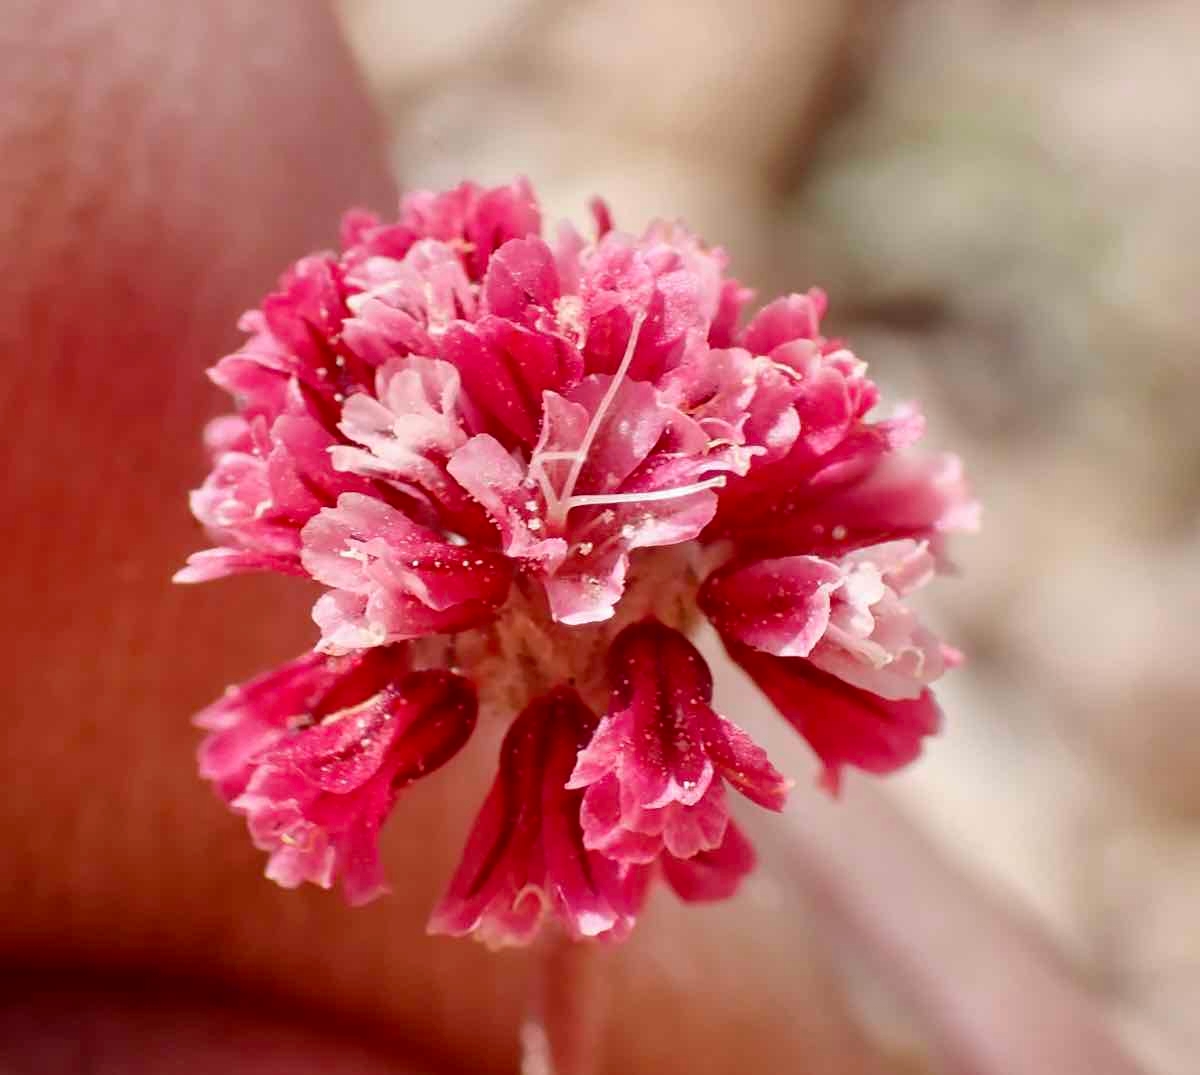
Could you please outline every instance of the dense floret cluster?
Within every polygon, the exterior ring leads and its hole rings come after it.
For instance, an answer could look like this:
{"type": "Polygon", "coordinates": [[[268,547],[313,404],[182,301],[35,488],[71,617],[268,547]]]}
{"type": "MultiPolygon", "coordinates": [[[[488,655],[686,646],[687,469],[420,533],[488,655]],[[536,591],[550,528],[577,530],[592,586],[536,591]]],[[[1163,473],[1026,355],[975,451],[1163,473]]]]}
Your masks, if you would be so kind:
{"type": "Polygon", "coordinates": [[[744,730],[712,708],[712,673],[687,634],[706,616],[729,652],[819,755],[832,790],[844,765],[882,773],[911,761],[940,719],[929,685],[957,660],[903,603],[943,565],[945,534],[974,526],[977,512],[955,459],[915,451],[923,421],[913,409],[876,419],[877,391],[860,359],[820,330],[827,300],[819,290],[785,296],[742,318],[751,294],[726,273],[726,258],[678,225],[655,223],[637,237],[614,230],[599,204],[591,240],[565,225],[548,242],[528,183],[408,195],[394,224],[355,212],[343,223],[342,252],[303,257],[241,325],[249,339],[210,372],[238,409],[206,430],[213,469],[191,504],[215,543],[179,572],[183,582],[263,570],[310,577],[327,588],[313,609],[321,637],[314,651],[235,689],[202,713],[201,768],[269,855],[268,875],[283,885],[341,883],[353,903],[384,891],[378,832],[406,786],[452,759],[481,718],[507,723],[498,769],[431,929],[504,944],[528,941],[549,913],[574,937],[623,937],[657,875],[687,901],[727,897],[755,861],[750,844],[729,818],[727,790],[780,811],[790,785],[744,730]]]}

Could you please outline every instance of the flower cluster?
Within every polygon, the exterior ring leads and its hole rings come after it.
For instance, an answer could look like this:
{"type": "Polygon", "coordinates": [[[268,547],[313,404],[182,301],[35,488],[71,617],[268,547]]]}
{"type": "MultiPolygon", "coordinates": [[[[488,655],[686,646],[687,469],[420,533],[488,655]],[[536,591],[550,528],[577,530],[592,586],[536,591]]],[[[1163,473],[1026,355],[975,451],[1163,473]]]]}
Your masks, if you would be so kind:
{"type": "Polygon", "coordinates": [[[750,293],[726,274],[726,258],[677,225],[657,223],[637,237],[614,230],[599,203],[591,240],[565,225],[547,242],[530,186],[523,182],[408,195],[394,224],[355,212],[343,222],[342,252],[303,257],[241,325],[249,339],[210,372],[238,408],[206,430],[213,468],[191,507],[214,541],[178,574],[186,582],[263,569],[309,577],[326,586],[312,613],[322,636],[313,652],[235,689],[204,711],[201,768],[269,855],[268,876],[285,886],[340,880],[351,903],[384,891],[377,834],[404,787],[452,759],[481,717],[507,724],[497,772],[430,929],[504,944],[527,942],[549,912],[575,938],[626,935],[656,875],[686,901],[726,898],[754,864],[753,848],[729,817],[729,789],[770,810],[782,810],[790,785],[746,732],[713,708],[711,670],[687,634],[705,615],[729,653],[818,754],[831,791],[845,765],[881,774],[911,761],[940,720],[929,686],[956,660],[903,603],[943,565],[945,534],[975,525],[976,511],[955,458],[916,452],[923,422],[914,410],[872,418],[878,394],[861,360],[820,330],[826,297],[818,289],[778,299],[743,319],[750,293]]]}

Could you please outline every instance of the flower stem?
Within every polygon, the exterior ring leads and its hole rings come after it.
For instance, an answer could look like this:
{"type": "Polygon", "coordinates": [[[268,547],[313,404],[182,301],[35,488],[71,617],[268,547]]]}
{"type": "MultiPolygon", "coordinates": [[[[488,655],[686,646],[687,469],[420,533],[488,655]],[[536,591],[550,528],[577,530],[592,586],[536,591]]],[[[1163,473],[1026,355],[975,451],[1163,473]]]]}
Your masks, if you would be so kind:
{"type": "Polygon", "coordinates": [[[521,1030],[522,1058],[521,1075],[590,1075],[595,1071],[601,1016],[598,1006],[600,995],[594,974],[595,955],[592,945],[576,942],[561,932],[556,931],[542,940],[535,951],[526,1018],[521,1030]]]}

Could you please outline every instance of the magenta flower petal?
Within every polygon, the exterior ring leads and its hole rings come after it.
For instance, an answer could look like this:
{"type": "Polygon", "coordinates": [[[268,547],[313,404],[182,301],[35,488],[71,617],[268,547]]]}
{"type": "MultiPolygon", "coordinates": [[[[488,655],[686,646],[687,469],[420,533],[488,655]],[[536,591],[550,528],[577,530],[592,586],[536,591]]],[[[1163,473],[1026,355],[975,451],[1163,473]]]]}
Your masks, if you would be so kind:
{"type": "Polygon", "coordinates": [[[400,260],[420,239],[432,239],[452,245],[462,253],[463,262],[474,280],[481,280],[493,251],[511,239],[539,233],[540,215],[534,194],[527,180],[519,179],[507,185],[488,189],[467,181],[445,192],[420,190],[407,193],[401,201],[399,220],[392,224],[382,224],[374,214],[359,210],[347,214],[343,221],[342,238],[347,249],[342,261],[353,268],[374,256],[400,260]]]}
{"type": "Polygon", "coordinates": [[[348,902],[363,903],[386,891],[378,851],[378,834],[399,793],[409,783],[436,770],[458,752],[474,728],[477,706],[475,691],[467,680],[444,671],[416,671],[357,705],[328,714],[317,725],[285,732],[272,747],[257,754],[244,791],[231,803],[235,810],[245,815],[254,844],[271,853],[266,875],[287,888],[307,881],[327,888],[340,876],[348,902]]]}
{"type": "Polygon", "coordinates": [[[845,349],[827,353],[810,341],[795,341],[775,349],[771,357],[777,368],[790,371],[795,393],[794,400],[795,411],[802,431],[799,439],[803,458],[815,460],[831,452],[849,438],[878,401],[878,391],[866,375],[867,365],[845,349]]]}
{"type": "Polygon", "coordinates": [[[914,453],[896,453],[886,457],[864,480],[846,488],[824,506],[828,518],[841,520],[829,527],[830,532],[844,526],[845,532],[838,540],[851,547],[909,538],[929,540],[935,552],[939,552],[946,534],[979,529],[979,506],[967,487],[961,461],[954,455],[921,455],[914,453]]]}
{"type": "Polygon", "coordinates": [[[450,461],[449,472],[486,510],[500,533],[503,551],[507,556],[551,572],[561,563],[567,551],[567,543],[563,538],[546,536],[540,512],[541,506],[536,488],[525,467],[493,437],[483,434],[471,439],[450,461]]]}
{"type": "Polygon", "coordinates": [[[565,787],[577,753],[595,726],[595,717],[572,689],[562,687],[532,702],[513,723],[502,745],[499,773],[473,827],[459,867],[429,924],[430,933],[475,934],[491,946],[527,943],[533,937],[546,913],[551,913],[572,936],[617,939],[629,931],[646,886],[641,870],[620,865],[584,848],[579,821],[580,792],[565,787]]]}
{"type": "Polygon", "coordinates": [[[743,878],[752,871],[756,863],[756,856],[752,845],[732,820],[727,827],[723,842],[715,849],[701,852],[689,858],[681,859],[668,855],[662,858],[663,875],[674,892],[685,902],[711,902],[731,898],[737,890],[743,878]]]}
{"type": "Polygon", "coordinates": [[[450,328],[442,344],[442,352],[459,370],[465,386],[481,411],[490,418],[492,430],[507,443],[530,446],[537,442],[541,421],[543,391],[564,391],[578,382],[583,371],[582,359],[575,348],[562,336],[535,331],[499,317],[485,316],[472,325],[460,321],[450,328]]]}
{"type": "Polygon", "coordinates": [[[588,788],[583,801],[581,816],[587,846],[618,862],[640,864],[650,864],[663,855],[686,858],[718,847],[724,838],[729,819],[723,783],[710,781],[692,804],[674,800],[652,808],[642,806],[628,794],[628,787],[610,773],[588,788]]]}
{"type": "MultiPolygon", "coordinates": [[[[208,378],[217,386],[239,401],[239,416],[245,423],[258,418],[272,419],[284,410],[286,392],[291,380],[283,362],[275,363],[270,355],[247,350],[223,357],[207,371],[208,378]]],[[[261,325],[261,315],[257,310],[242,317],[238,327],[245,331],[254,331],[254,326],[261,325]]]]}
{"type": "Polygon", "coordinates": [[[915,421],[906,416],[893,425],[854,431],[823,457],[803,458],[800,451],[741,480],[722,500],[718,532],[732,538],[746,555],[785,556],[801,552],[828,558],[859,548],[904,539],[927,541],[940,559],[947,534],[978,527],[978,506],[963,479],[961,465],[955,457],[894,450],[894,436],[907,441],[915,421]]]}
{"type": "Polygon", "coordinates": [[[312,652],[239,686],[230,688],[223,697],[197,715],[194,723],[210,732],[198,752],[200,775],[212,781],[224,800],[231,801],[244,790],[257,756],[281,739],[289,731],[311,725],[332,711],[360,703],[377,693],[405,671],[407,662],[403,654],[393,649],[336,657],[312,652]]]}
{"type": "Polygon", "coordinates": [[[628,627],[615,638],[610,651],[610,678],[614,689],[609,711],[578,758],[568,786],[585,789],[582,818],[585,845],[627,862],[649,862],[662,850],[682,859],[720,847],[728,821],[722,782],[727,782],[761,806],[779,811],[784,805],[789,785],[747,734],[711,709],[712,681],[706,662],[686,637],[652,619],[628,627]]]}
{"type": "Polygon", "coordinates": [[[280,281],[280,290],[268,296],[262,303],[262,328],[278,346],[280,352],[294,357],[298,361],[290,372],[306,375],[320,366],[324,357],[324,347],[320,340],[332,338],[336,333],[343,308],[339,287],[340,273],[336,260],[326,254],[300,259],[280,281]]]}
{"type": "Polygon", "coordinates": [[[519,179],[508,185],[487,190],[467,181],[447,192],[418,191],[406,196],[401,205],[401,225],[417,234],[461,245],[464,260],[473,280],[482,279],[493,253],[510,240],[538,234],[541,224],[540,213],[532,189],[526,179],[519,179]]]}
{"type": "Polygon", "coordinates": [[[652,380],[681,354],[686,343],[687,323],[667,322],[664,296],[657,287],[656,275],[633,239],[618,232],[608,232],[581,264],[579,290],[582,310],[581,323],[584,356],[588,373],[614,374],[622,364],[627,351],[632,351],[629,367],[630,376],[640,380],[652,380]],[[634,335],[634,327],[641,315],[649,329],[643,334],[634,335]]]}
{"type": "Polygon", "coordinates": [[[593,847],[611,859],[625,863],[652,864],[660,855],[663,848],[663,830],[665,822],[657,827],[649,820],[636,829],[623,824],[624,813],[621,798],[621,783],[614,774],[603,771],[587,789],[580,805],[580,820],[585,836],[593,847]]]}
{"type": "Polygon", "coordinates": [[[251,334],[242,350],[218,362],[211,375],[216,382],[238,396],[245,416],[275,418],[283,386],[294,380],[322,423],[331,427],[338,401],[368,382],[369,368],[341,346],[339,329],[345,314],[343,267],[331,255],[317,255],[301,259],[280,280],[279,290],[264,299],[260,309],[244,314],[239,327],[251,334]]]}
{"type": "Polygon", "coordinates": [[[727,640],[729,654],[747,672],[784,717],[802,734],[824,765],[823,784],[834,793],[839,788],[841,768],[848,765],[876,774],[885,774],[912,762],[920,753],[924,738],[939,731],[941,715],[930,691],[924,690],[914,699],[889,700],[848,683],[800,658],[779,657],[727,640]]]}

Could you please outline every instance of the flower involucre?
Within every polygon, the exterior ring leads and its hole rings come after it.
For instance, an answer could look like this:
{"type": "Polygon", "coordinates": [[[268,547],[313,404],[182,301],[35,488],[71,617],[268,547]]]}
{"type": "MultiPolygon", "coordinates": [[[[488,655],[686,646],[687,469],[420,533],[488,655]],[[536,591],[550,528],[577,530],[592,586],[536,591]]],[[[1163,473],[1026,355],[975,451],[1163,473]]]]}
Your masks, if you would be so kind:
{"type": "Polygon", "coordinates": [[[614,231],[601,205],[591,240],[564,224],[547,243],[531,187],[523,180],[491,190],[472,185],[406,196],[395,224],[355,211],[343,222],[342,251],[301,258],[242,326],[250,338],[210,372],[238,410],[208,426],[212,472],[191,502],[215,546],[190,557],[181,582],[263,570],[306,576],[326,586],[312,613],[322,635],[313,652],[235,689],[202,713],[201,772],[245,819],[278,884],[340,883],[355,904],[385,891],[377,835],[403,788],[453,758],[480,719],[508,723],[497,774],[430,929],[500,944],[527,943],[549,914],[574,938],[626,936],[656,875],[686,901],[728,898],[754,863],[753,847],[730,819],[728,790],[770,810],[782,810],[790,785],[748,733],[712,706],[712,672],[686,634],[706,615],[737,662],[818,754],[830,791],[846,765],[881,774],[911,761],[941,721],[929,685],[958,660],[903,603],[944,565],[946,534],[978,523],[957,459],[916,451],[924,423],[913,409],[874,419],[878,393],[859,358],[820,332],[827,299],[819,289],[774,300],[739,327],[750,292],[726,274],[726,257],[676,224],[653,223],[640,237],[614,231]]]}

